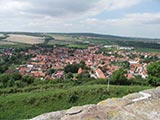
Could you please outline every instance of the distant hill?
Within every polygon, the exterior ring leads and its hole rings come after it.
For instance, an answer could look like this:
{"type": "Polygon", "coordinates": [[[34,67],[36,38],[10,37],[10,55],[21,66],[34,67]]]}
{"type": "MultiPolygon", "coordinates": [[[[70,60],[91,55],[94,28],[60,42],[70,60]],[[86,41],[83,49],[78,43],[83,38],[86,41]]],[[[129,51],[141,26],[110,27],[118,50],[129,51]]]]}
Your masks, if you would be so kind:
{"type": "Polygon", "coordinates": [[[0,34],[17,34],[26,35],[37,36],[41,36],[45,34],[61,35],[64,36],[65,34],[65,36],[80,37],[88,37],[98,39],[102,39],[117,40],[123,40],[138,41],[153,41],[151,42],[156,41],[154,42],[160,41],[160,39],[148,38],[131,37],[120,36],[112,35],[101,34],[91,33],[46,33],[38,32],[40,33],[36,32],[0,32],[0,34]]]}
{"type": "MultiPolygon", "coordinates": [[[[130,47],[141,48],[160,49],[160,39],[141,38],[131,37],[126,37],[110,35],[101,34],[91,33],[47,33],[29,32],[0,32],[1,36],[4,35],[5,35],[6,40],[11,34],[13,35],[17,35],[34,37],[38,37],[45,38],[44,42],[39,42],[42,44],[46,44],[50,45],[61,44],[61,45],[72,44],[72,45],[79,44],[83,45],[86,44],[103,45],[116,45],[130,47]]],[[[14,40],[19,42],[15,42],[16,44],[21,43],[25,43],[22,41],[26,38],[23,39],[22,37],[22,40],[16,40],[18,39],[14,40]]],[[[0,45],[3,45],[4,47],[4,41],[3,43],[4,38],[0,38],[0,45]]],[[[28,42],[27,43],[28,45],[28,42]]]]}
{"type": "Polygon", "coordinates": [[[87,43],[95,44],[106,45],[116,45],[130,47],[141,48],[160,49],[160,39],[141,38],[131,37],[126,37],[110,35],[99,34],[91,33],[47,33],[57,40],[68,42],[72,42],[87,43]]]}
{"type": "Polygon", "coordinates": [[[80,36],[87,37],[91,37],[99,39],[101,38],[102,39],[119,40],[123,40],[138,41],[153,41],[151,42],[155,41],[158,42],[156,41],[160,41],[160,39],[145,38],[133,37],[125,37],[121,36],[109,35],[102,34],[90,33],[51,33],[53,34],[62,35],[66,35],[74,37],[82,37],[80,36]]]}

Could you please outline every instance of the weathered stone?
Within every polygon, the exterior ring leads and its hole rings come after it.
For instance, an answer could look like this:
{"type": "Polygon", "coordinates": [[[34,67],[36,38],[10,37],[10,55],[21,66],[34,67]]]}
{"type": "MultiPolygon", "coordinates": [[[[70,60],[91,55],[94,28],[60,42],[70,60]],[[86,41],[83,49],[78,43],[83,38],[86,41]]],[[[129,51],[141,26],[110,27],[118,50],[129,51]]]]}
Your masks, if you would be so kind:
{"type": "Polygon", "coordinates": [[[83,111],[83,107],[79,107],[81,106],[77,107],[73,107],[70,109],[66,111],[66,115],[72,115],[77,114],[83,111]]]}
{"type": "Polygon", "coordinates": [[[43,114],[32,119],[33,120],[61,120],[61,119],[65,114],[67,112],[63,111],[56,111],[58,112],[54,112],[43,114]]]}

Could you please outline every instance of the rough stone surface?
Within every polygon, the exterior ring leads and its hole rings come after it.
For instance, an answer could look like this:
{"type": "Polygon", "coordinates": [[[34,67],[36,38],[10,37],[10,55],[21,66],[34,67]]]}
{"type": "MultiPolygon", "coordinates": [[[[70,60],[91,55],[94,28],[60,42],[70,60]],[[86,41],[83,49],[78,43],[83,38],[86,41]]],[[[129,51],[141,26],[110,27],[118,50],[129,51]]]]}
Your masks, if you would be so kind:
{"type": "Polygon", "coordinates": [[[105,100],[95,105],[90,105],[74,107],[70,109],[61,111],[53,112],[45,114],[43,114],[32,119],[33,120],[160,120],[160,87],[157,88],[148,90],[147,90],[137,93],[130,94],[121,98],[114,98],[105,100]],[[133,100],[136,99],[136,102],[133,100]]]}

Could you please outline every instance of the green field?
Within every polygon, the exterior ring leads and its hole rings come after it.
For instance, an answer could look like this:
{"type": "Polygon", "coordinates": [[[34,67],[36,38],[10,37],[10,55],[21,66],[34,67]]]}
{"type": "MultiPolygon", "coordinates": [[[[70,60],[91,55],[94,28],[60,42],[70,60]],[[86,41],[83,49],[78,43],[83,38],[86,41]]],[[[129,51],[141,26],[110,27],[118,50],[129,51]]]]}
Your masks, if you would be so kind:
{"type": "Polygon", "coordinates": [[[70,48],[85,49],[88,48],[88,45],[84,44],[70,44],[66,46],[70,48]]]}
{"type": "Polygon", "coordinates": [[[160,53],[160,49],[156,49],[148,48],[137,48],[137,51],[142,52],[147,52],[156,53],[160,53]]]}
{"type": "Polygon", "coordinates": [[[64,84],[59,84],[58,87],[53,87],[55,86],[43,88],[43,86],[41,86],[37,91],[36,89],[30,92],[17,93],[13,94],[5,94],[0,96],[0,119],[12,120],[15,119],[28,119],[47,112],[55,111],[65,109],[67,109],[73,106],[75,106],[87,104],[94,104],[105,99],[115,97],[121,97],[130,93],[139,91],[150,88],[151,87],[139,86],[115,86],[111,85],[109,93],[107,90],[107,86],[101,84],[87,85],[69,86],[65,88],[64,84]]]}
{"type": "Polygon", "coordinates": [[[22,48],[31,47],[33,45],[25,44],[18,43],[12,44],[1,44],[0,42],[0,48],[22,48]]]}

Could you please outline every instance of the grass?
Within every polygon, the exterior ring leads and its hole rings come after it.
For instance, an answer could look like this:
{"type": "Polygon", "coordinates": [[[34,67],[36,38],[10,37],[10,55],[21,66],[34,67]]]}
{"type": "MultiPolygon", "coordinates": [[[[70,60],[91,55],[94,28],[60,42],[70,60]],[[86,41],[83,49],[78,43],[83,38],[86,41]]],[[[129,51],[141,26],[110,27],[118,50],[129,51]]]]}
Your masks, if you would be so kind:
{"type": "Polygon", "coordinates": [[[136,49],[140,52],[149,52],[156,53],[160,53],[160,49],[156,49],[146,48],[138,48],[136,49]]]}
{"type": "Polygon", "coordinates": [[[30,92],[18,93],[9,95],[1,95],[0,98],[0,119],[12,120],[15,119],[27,119],[32,118],[38,115],[49,112],[54,111],[65,109],[67,109],[73,106],[76,106],[88,104],[93,104],[98,103],[98,102],[111,97],[121,97],[125,95],[133,92],[137,92],[142,90],[150,88],[151,87],[141,86],[113,86],[113,84],[110,88],[110,92],[107,91],[107,85],[96,84],[94,85],[84,85],[68,87],[63,89],[64,88],[55,88],[42,91],[34,91],[30,92]]]}
{"type": "Polygon", "coordinates": [[[56,45],[56,44],[60,45],[64,45],[68,44],[68,42],[60,40],[52,40],[48,42],[48,45],[56,45]]]}
{"type": "Polygon", "coordinates": [[[86,44],[70,44],[66,46],[70,48],[85,49],[88,48],[88,45],[86,44]]]}
{"type": "Polygon", "coordinates": [[[16,43],[14,44],[0,44],[0,48],[22,48],[31,47],[32,45],[20,43],[16,43]]]}

